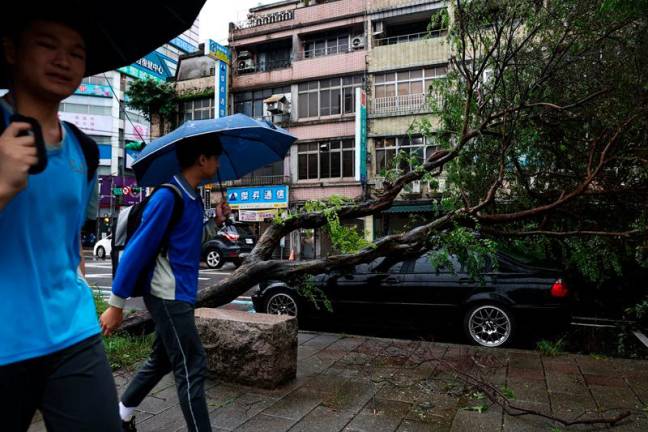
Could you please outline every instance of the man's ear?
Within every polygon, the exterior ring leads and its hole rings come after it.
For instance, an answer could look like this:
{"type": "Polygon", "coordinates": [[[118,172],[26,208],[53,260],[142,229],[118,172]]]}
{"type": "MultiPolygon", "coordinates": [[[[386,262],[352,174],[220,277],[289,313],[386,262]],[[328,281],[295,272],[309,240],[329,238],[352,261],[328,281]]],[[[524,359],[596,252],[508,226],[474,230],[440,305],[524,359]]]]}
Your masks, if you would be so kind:
{"type": "Polygon", "coordinates": [[[3,37],[1,42],[3,47],[4,57],[3,61],[10,65],[14,65],[16,62],[16,47],[14,41],[7,37],[3,37]]]}

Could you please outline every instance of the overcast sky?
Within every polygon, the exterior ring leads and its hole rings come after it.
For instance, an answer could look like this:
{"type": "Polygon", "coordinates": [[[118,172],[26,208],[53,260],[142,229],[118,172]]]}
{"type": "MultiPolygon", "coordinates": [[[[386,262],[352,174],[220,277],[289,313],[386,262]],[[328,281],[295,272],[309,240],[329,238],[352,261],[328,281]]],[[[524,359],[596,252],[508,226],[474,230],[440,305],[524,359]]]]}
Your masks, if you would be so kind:
{"type": "Polygon", "coordinates": [[[229,22],[237,22],[245,19],[249,8],[259,5],[275,2],[278,0],[207,0],[200,14],[200,42],[204,42],[208,39],[212,39],[224,45],[227,45],[228,28],[229,22]]]}

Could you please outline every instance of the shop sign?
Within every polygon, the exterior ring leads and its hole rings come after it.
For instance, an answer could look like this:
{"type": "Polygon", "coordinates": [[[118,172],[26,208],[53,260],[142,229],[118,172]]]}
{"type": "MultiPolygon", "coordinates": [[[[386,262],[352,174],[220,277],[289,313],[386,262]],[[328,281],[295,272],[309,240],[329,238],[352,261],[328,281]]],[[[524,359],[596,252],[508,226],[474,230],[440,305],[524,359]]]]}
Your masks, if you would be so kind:
{"type": "Polygon", "coordinates": [[[232,209],[266,209],[287,208],[289,191],[287,185],[281,185],[277,186],[264,186],[242,187],[233,187],[227,189],[227,199],[228,203],[232,209]]]}
{"type": "Polygon", "coordinates": [[[268,210],[239,210],[239,221],[244,222],[262,222],[268,219],[274,219],[278,213],[278,209],[272,209],[268,210]]]}

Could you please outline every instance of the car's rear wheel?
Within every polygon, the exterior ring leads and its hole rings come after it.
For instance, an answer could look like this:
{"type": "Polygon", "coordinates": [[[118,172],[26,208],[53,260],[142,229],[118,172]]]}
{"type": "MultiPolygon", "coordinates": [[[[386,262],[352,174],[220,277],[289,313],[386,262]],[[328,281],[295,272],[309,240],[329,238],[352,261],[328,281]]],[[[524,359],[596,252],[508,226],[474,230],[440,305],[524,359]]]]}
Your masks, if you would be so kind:
{"type": "Polygon", "coordinates": [[[223,264],[223,257],[221,252],[217,249],[210,249],[207,253],[205,257],[205,262],[209,268],[216,269],[220,268],[223,264]]]}
{"type": "Polygon", "coordinates": [[[284,291],[274,293],[269,296],[265,304],[265,312],[269,314],[283,315],[298,316],[298,305],[297,300],[293,294],[284,291]]]}
{"type": "Polygon", "coordinates": [[[514,331],[515,325],[512,314],[503,306],[492,304],[480,304],[470,308],[466,313],[464,319],[464,329],[471,342],[486,347],[498,347],[510,343],[514,331]]]}
{"type": "Polygon", "coordinates": [[[106,252],[104,247],[102,246],[98,246],[96,253],[96,256],[101,259],[105,259],[106,256],[106,252]]]}

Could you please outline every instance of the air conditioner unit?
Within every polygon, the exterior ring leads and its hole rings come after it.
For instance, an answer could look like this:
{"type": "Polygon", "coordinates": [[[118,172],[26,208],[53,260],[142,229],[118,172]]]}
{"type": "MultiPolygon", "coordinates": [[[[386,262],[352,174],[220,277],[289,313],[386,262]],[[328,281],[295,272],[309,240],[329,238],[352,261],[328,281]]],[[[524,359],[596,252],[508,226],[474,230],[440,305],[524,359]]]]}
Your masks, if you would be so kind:
{"type": "Polygon", "coordinates": [[[289,104],[287,99],[285,95],[281,94],[275,94],[264,100],[268,112],[274,115],[281,114],[285,114],[289,112],[289,104]]]}
{"type": "Polygon", "coordinates": [[[252,58],[251,52],[247,51],[248,50],[243,50],[238,53],[238,57],[237,58],[242,60],[252,58]]]}
{"type": "Polygon", "coordinates": [[[419,180],[411,182],[412,192],[413,193],[421,193],[421,182],[422,181],[419,180]]]}
{"type": "Polygon", "coordinates": [[[255,64],[253,60],[254,59],[249,58],[248,59],[238,60],[237,65],[237,69],[239,72],[248,71],[253,71],[255,68],[255,64]]]}
{"type": "Polygon", "coordinates": [[[354,36],[351,40],[351,47],[354,49],[359,49],[364,48],[365,44],[365,38],[362,36],[354,36]]]}

